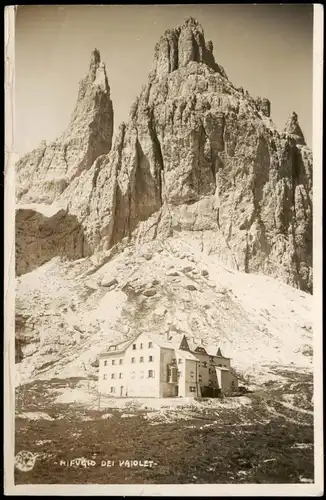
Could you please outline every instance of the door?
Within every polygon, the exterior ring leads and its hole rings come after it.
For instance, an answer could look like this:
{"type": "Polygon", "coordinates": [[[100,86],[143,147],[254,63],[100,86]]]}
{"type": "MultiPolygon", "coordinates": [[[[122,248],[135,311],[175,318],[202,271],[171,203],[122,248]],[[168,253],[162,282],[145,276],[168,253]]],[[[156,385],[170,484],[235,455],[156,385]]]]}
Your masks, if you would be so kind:
{"type": "Polygon", "coordinates": [[[121,386],[120,389],[120,397],[124,396],[123,395],[123,386],[121,386]]]}

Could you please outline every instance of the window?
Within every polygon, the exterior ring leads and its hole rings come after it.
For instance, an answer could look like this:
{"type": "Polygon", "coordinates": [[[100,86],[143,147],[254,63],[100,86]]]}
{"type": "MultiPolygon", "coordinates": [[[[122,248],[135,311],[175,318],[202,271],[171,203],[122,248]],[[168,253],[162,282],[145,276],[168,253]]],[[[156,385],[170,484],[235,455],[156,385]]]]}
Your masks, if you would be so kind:
{"type": "Polygon", "coordinates": [[[115,361],[117,360],[113,359],[112,361],[112,365],[115,365],[115,361]]]}
{"type": "Polygon", "coordinates": [[[111,393],[115,393],[115,387],[111,387],[110,390],[111,393]]]}
{"type": "Polygon", "coordinates": [[[119,379],[122,379],[122,373],[119,373],[119,379]]]}
{"type": "Polygon", "coordinates": [[[181,364],[182,363],[182,359],[178,359],[178,364],[181,364]]]}
{"type": "Polygon", "coordinates": [[[153,360],[153,356],[149,356],[149,362],[152,362],[153,360]]]}
{"type": "Polygon", "coordinates": [[[107,360],[104,361],[104,366],[107,366],[107,360]]]}
{"type": "Polygon", "coordinates": [[[135,363],[135,357],[132,357],[131,359],[131,363],[135,363]]]}
{"type": "Polygon", "coordinates": [[[153,346],[152,342],[149,342],[148,347],[148,348],[152,348],[153,346]]]}
{"type": "Polygon", "coordinates": [[[141,363],[144,362],[144,358],[142,357],[140,357],[140,361],[141,363]]]}
{"type": "Polygon", "coordinates": [[[203,362],[202,365],[204,368],[207,368],[207,362],[203,362]]]}
{"type": "Polygon", "coordinates": [[[115,379],[116,377],[115,378],[115,373],[112,373],[111,375],[111,379],[115,379]]]}
{"type": "Polygon", "coordinates": [[[124,364],[123,363],[123,359],[120,359],[119,362],[120,365],[124,364]]]}
{"type": "Polygon", "coordinates": [[[199,380],[201,380],[202,379],[202,375],[200,373],[199,375],[199,380]]]}
{"type": "Polygon", "coordinates": [[[191,392],[196,392],[196,390],[195,386],[189,386],[190,393],[191,392]]]}
{"type": "Polygon", "coordinates": [[[194,377],[194,372],[190,372],[191,379],[192,378],[194,377]]]}
{"type": "Polygon", "coordinates": [[[144,377],[144,373],[142,370],[140,373],[140,378],[143,379],[144,377]]]}
{"type": "Polygon", "coordinates": [[[148,373],[148,377],[150,378],[154,378],[154,371],[153,370],[149,370],[148,373]]]}
{"type": "Polygon", "coordinates": [[[132,349],[135,350],[136,350],[136,344],[133,344],[133,345],[132,349]]]}
{"type": "Polygon", "coordinates": [[[131,378],[134,379],[135,379],[135,371],[131,372],[131,378]]]}
{"type": "Polygon", "coordinates": [[[140,343],[140,349],[143,349],[143,345],[144,344],[140,343]]]}
{"type": "Polygon", "coordinates": [[[222,367],[222,364],[218,364],[219,367],[222,367]]]}
{"type": "Polygon", "coordinates": [[[177,372],[178,377],[181,377],[182,376],[182,372],[180,371],[177,372]]]}
{"type": "Polygon", "coordinates": [[[107,377],[107,374],[104,374],[103,376],[103,380],[104,378],[106,381],[107,377]]]}

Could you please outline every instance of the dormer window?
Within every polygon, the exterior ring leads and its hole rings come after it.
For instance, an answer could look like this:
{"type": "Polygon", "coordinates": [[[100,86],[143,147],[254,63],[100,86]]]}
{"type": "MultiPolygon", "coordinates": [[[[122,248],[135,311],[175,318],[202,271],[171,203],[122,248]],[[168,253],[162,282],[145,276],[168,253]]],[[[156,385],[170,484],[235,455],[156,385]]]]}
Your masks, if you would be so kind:
{"type": "Polygon", "coordinates": [[[195,352],[198,352],[207,354],[206,350],[202,347],[197,347],[195,350],[195,352]]]}
{"type": "Polygon", "coordinates": [[[179,349],[181,350],[185,350],[189,351],[189,347],[186,337],[184,336],[181,341],[179,349]]]}

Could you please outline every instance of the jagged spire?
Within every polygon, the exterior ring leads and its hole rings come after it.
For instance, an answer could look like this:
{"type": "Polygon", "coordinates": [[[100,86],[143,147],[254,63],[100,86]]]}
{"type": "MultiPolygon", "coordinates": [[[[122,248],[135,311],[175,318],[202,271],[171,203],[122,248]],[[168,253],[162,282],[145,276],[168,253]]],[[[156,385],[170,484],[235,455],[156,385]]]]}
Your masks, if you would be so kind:
{"type": "Polygon", "coordinates": [[[152,74],[158,78],[187,65],[191,61],[205,64],[216,72],[220,73],[223,77],[227,77],[222,67],[216,63],[213,54],[213,45],[211,41],[205,43],[204,31],[201,25],[196,19],[190,17],[185,20],[183,24],[174,29],[167,29],[155,47],[154,65],[152,74]]]}
{"type": "Polygon", "coordinates": [[[202,32],[203,30],[200,24],[197,19],[196,19],[192,17],[188,17],[190,18],[186,18],[183,26],[195,27],[199,27],[202,32]]]}
{"type": "Polygon", "coordinates": [[[100,62],[101,62],[101,58],[99,50],[95,48],[91,53],[91,57],[90,66],[91,68],[95,66],[97,66],[97,68],[100,62]]]}
{"type": "Polygon", "coordinates": [[[301,145],[306,145],[305,139],[301,128],[298,121],[298,116],[296,112],[292,112],[285,126],[284,132],[289,135],[295,138],[296,142],[301,145]]]}
{"type": "Polygon", "coordinates": [[[71,180],[81,175],[83,171],[88,170],[99,156],[109,153],[112,143],[114,114],[112,102],[110,96],[110,90],[104,64],[101,60],[100,52],[95,48],[91,53],[89,66],[86,70],[86,74],[79,84],[77,99],[69,124],[65,131],[58,137],[54,143],[47,145],[43,143],[38,150],[37,157],[35,161],[36,166],[27,179],[23,173],[25,166],[31,163],[29,155],[23,157],[20,166],[16,168],[22,172],[19,176],[19,186],[16,198],[25,200],[29,203],[31,199],[36,202],[51,203],[62,194],[71,180]]]}
{"type": "Polygon", "coordinates": [[[96,86],[100,87],[103,91],[110,94],[110,89],[107,76],[105,64],[101,60],[100,50],[94,48],[91,53],[88,78],[87,76],[86,79],[96,86]]]}

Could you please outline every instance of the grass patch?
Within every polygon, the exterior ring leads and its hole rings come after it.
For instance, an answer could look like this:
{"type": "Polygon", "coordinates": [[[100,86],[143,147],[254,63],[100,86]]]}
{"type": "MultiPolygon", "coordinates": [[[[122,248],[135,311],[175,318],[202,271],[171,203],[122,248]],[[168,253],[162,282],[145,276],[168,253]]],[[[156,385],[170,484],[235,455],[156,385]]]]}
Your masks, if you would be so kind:
{"type": "Polygon", "coordinates": [[[268,424],[255,423],[244,430],[239,426],[222,425],[220,421],[214,426],[207,428],[196,427],[189,429],[184,422],[151,426],[141,415],[130,418],[122,419],[118,412],[114,412],[111,418],[103,420],[93,412],[91,421],[82,421],[76,414],[73,418],[51,421],[28,421],[17,419],[16,430],[16,453],[21,450],[45,453],[44,457],[36,461],[34,469],[28,472],[15,471],[16,484],[81,484],[148,483],[159,484],[178,483],[235,483],[239,482],[256,483],[297,483],[300,477],[313,478],[313,448],[301,449],[293,447],[297,442],[313,444],[313,428],[289,423],[285,425],[283,420],[277,418],[268,424]],[[89,468],[60,466],[60,460],[69,461],[77,457],[93,459],[97,465],[89,468]],[[156,465],[147,469],[138,467],[134,468],[119,467],[119,460],[152,460],[156,465]],[[101,462],[114,461],[116,465],[112,467],[102,467],[101,462]],[[52,441],[40,447],[37,443],[39,439],[52,441]],[[239,475],[240,471],[245,471],[246,475],[239,475]]]}
{"type": "MultiPolygon", "coordinates": [[[[209,400],[201,401],[201,407],[180,407],[173,410],[161,409],[168,412],[186,416],[188,420],[177,420],[170,423],[147,420],[148,410],[139,408],[131,401],[127,408],[101,410],[84,408],[75,404],[54,404],[54,389],[77,386],[83,379],[76,378],[67,380],[40,381],[23,386],[25,397],[18,410],[24,412],[43,411],[54,420],[29,420],[17,414],[15,452],[28,451],[39,454],[33,469],[28,472],[15,470],[15,484],[119,484],[260,483],[299,483],[302,476],[307,479],[313,479],[314,471],[313,442],[313,416],[282,405],[284,394],[278,384],[265,387],[247,396],[252,403],[240,406],[210,404],[209,400]],[[95,464],[88,467],[60,465],[60,461],[66,463],[78,457],[93,460],[95,464]],[[127,467],[118,463],[125,460],[153,461],[152,467],[127,467]],[[108,461],[115,462],[111,467],[100,465],[108,461]],[[121,418],[126,413],[133,416],[129,418],[121,418]],[[101,417],[106,413],[110,414],[105,419],[101,417]]],[[[305,400],[311,399],[311,379],[291,378],[285,389],[293,388],[292,396],[297,395],[297,383],[305,400]]],[[[240,398],[231,398],[235,403],[240,398]]]]}

